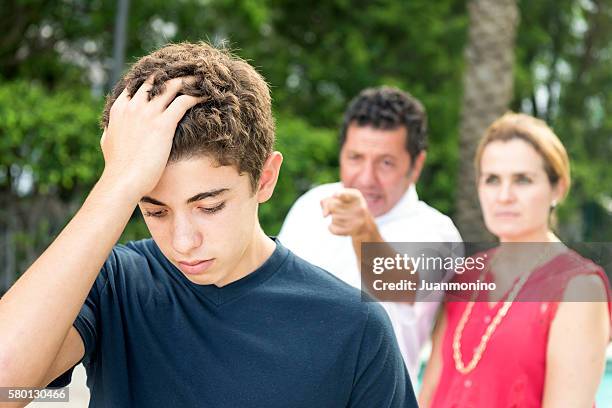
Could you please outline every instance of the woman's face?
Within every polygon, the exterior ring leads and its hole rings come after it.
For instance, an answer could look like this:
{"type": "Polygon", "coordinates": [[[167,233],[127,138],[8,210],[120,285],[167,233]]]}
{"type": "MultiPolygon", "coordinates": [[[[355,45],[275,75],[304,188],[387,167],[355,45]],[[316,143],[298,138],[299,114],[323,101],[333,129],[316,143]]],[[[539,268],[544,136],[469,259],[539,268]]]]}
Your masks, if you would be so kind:
{"type": "Polygon", "coordinates": [[[478,181],[478,192],[485,223],[488,230],[503,242],[545,242],[549,231],[549,214],[551,205],[562,197],[560,182],[556,187],[552,186],[544,169],[544,161],[538,152],[526,141],[517,138],[506,141],[495,141],[488,144],[483,151],[480,164],[480,177],[478,181]]]}

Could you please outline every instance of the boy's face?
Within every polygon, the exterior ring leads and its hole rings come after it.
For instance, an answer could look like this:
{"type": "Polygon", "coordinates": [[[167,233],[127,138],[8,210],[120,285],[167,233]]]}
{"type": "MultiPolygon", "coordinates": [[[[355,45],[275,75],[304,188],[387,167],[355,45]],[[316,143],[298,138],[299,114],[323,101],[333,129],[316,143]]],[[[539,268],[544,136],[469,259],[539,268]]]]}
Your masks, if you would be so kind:
{"type": "Polygon", "coordinates": [[[257,267],[257,255],[253,249],[256,235],[259,231],[257,213],[259,202],[265,201],[268,197],[261,197],[261,192],[252,193],[248,174],[240,175],[233,166],[216,166],[216,162],[206,156],[177,161],[168,165],[155,189],[141,199],[139,206],[152,237],[168,260],[175,266],[191,281],[198,284],[212,284],[222,286],[243,276],[257,267]]]}

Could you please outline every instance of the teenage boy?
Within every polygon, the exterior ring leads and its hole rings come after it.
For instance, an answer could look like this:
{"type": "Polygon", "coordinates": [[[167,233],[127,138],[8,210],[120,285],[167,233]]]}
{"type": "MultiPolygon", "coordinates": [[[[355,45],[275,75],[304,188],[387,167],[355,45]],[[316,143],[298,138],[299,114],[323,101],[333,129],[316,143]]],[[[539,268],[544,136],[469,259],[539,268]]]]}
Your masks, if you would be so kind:
{"type": "Polygon", "coordinates": [[[0,386],[40,387],[68,385],[73,366],[84,361],[93,407],[416,407],[413,391],[385,310],[374,302],[362,302],[360,293],[323,270],[303,261],[263,232],[258,221],[258,205],[271,198],[283,158],[273,150],[274,130],[269,90],[263,78],[243,60],[203,43],[169,45],[139,60],[113,90],[104,109],[101,145],[105,163],[104,171],[79,211],[55,240],[0,301],[0,386]],[[140,208],[152,238],[114,247],[136,205],[140,208]]]}

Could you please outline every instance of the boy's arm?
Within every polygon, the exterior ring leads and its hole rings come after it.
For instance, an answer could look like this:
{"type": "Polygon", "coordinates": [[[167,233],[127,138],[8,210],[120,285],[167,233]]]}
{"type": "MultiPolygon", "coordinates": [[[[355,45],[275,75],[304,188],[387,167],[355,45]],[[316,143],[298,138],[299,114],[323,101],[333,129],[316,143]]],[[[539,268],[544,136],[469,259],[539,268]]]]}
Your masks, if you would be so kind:
{"type": "Polygon", "coordinates": [[[152,86],[152,76],[141,87],[131,99],[125,90],[112,106],[110,121],[101,141],[105,162],[104,172],[81,208],[56,239],[0,300],[0,386],[45,386],[52,367],[58,370],[71,363],[76,363],[83,355],[83,341],[74,341],[74,330],[70,330],[103,264],[123,230],[140,198],[155,187],[165,168],[178,122],[189,109],[201,100],[187,95],[176,96],[182,87],[182,78],[169,80],[162,94],[149,101],[147,92],[152,86]]]}

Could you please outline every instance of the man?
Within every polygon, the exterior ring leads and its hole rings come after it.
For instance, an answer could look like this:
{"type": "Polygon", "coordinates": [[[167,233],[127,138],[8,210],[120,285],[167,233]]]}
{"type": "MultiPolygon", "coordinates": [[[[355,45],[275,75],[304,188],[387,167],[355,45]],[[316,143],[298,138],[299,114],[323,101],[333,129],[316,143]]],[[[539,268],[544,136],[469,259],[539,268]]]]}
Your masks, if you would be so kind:
{"type": "Polygon", "coordinates": [[[82,360],[86,368],[93,407],[417,407],[390,323],[381,307],[360,301],[359,292],[297,257],[264,234],[257,219],[258,205],[272,196],[283,157],[273,150],[274,130],[269,90],[263,79],[249,64],[223,51],[202,43],[169,45],[136,62],[108,99],[103,118],[102,149],[105,161],[104,172],[77,214],[42,256],[23,275],[0,301],[0,386],[60,386],[69,383],[72,367],[82,360]],[[136,205],[143,214],[152,239],[114,246],[136,205]]]}
{"type": "MultiPolygon", "coordinates": [[[[418,199],[415,186],[424,164],[426,155],[426,115],[421,103],[407,93],[388,86],[363,90],[350,104],[345,114],[340,137],[340,182],[315,187],[297,200],[287,216],[279,235],[280,241],[299,256],[329,271],[359,289],[361,282],[358,265],[361,242],[461,242],[461,237],[450,219],[418,199]]],[[[436,302],[388,303],[383,304],[390,317],[404,358],[412,379],[417,379],[419,350],[429,337],[437,306],[436,302]]]]}

